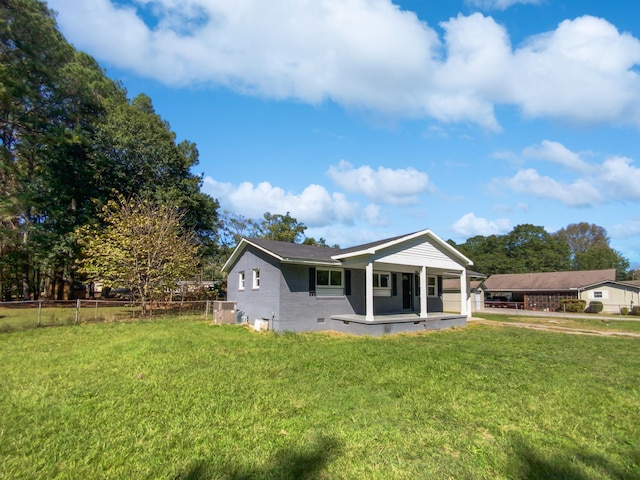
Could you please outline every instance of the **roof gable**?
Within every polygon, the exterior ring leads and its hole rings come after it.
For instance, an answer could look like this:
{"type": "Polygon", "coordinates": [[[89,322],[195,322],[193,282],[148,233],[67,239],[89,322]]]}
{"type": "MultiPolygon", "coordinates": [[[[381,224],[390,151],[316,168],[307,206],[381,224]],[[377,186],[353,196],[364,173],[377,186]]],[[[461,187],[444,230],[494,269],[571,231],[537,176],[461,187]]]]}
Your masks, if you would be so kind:
{"type": "Polygon", "coordinates": [[[228,271],[247,247],[251,246],[282,262],[289,263],[308,263],[320,265],[341,265],[343,260],[363,255],[386,255],[391,259],[396,252],[404,252],[417,257],[421,255],[436,255],[442,258],[453,259],[462,266],[471,266],[473,262],[459,252],[453,247],[429,230],[424,230],[418,232],[377,241],[344,249],[340,249],[255,238],[242,238],[240,242],[222,268],[224,272],[228,271]],[[428,242],[430,249],[420,248],[420,244],[425,246],[428,242]]]}
{"type": "Polygon", "coordinates": [[[289,263],[307,263],[337,265],[341,264],[330,257],[339,250],[329,247],[317,246],[254,238],[242,238],[230,257],[225,263],[222,268],[223,271],[228,271],[241,255],[246,248],[251,246],[282,262],[289,263]]]}
{"type": "Polygon", "coordinates": [[[421,243],[423,244],[428,243],[434,248],[428,249],[432,252],[439,251],[442,255],[452,259],[464,266],[471,266],[473,262],[430,230],[428,229],[409,234],[390,238],[341,250],[332,258],[340,260],[365,255],[375,255],[379,257],[385,255],[385,250],[392,254],[404,250],[413,250],[417,256],[426,253],[417,246],[421,243]]]}
{"type": "Polygon", "coordinates": [[[496,292],[505,291],[540,291],[573,290],[605,281],[615,281],[616,275],[616,269],[607,269],[605,270],[571,271],[559,272],[526,273],[522,274],[500,274],[492,275],[484,282],[487,290],[496,292]]]}

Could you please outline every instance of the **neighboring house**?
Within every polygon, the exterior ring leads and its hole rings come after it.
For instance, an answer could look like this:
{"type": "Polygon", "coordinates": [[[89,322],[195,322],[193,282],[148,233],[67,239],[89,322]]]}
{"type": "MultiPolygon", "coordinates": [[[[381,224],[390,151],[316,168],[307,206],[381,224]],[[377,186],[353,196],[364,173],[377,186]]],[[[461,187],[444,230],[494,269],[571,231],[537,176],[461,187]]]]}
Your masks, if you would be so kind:
{"type": "Polygon", "coordinates": [[[579,289],[578,298],[585,300],[588,306],[591,301],[599,301],[603,303],[603,312],[608,313],[619,313],[621,308],[625,307],[630,310],[635,305],[640,305],[640,282],[628,281],[629,282],[606,281],[602,281],[594,284],[585,286],[579,289]]]}
{"type": "MultiPolygon", "coordinates": [[[[468,271],[470,304],[471,313],[484,310],[485,296],[485,289],[484,280],[487,276],[476,272],[468,271]]],[[[443,308],[445,312],[453,311],[459,306],[461,299],[460,278],[444,278],[442,294],[443,302],[443,308]]]]}
{"type": "Polygon", "coordinates": [[[592,286],[616,284],[616,269],[553,272],[512,274],[498,274],[492,275],[484,281],[486,296],[485,306],[510,306],[517,304],[519,308],[533,310],[554,311],[560,308],[560,300],[581,298],[581,294],[590,295],[584,292],[585,288],[592,286]]]}
{"type": "Polygon", "coordinates": [[[270,328],[276,331],[307,331],[330,330],[355,333],[380,334],[464,326],[470,313],[467,269],[473,262],[428,229],[417,232],[345,249],[338,249],[251,238],[242,239],[222,269],[228,273],[228,300],[237,302],[237,307],[247,321],[268,320],[270,328]],[[451,314],[444,314],[442,296],[442,280],[445,276],[458,278],[462,287],[458,308],[451,314]]]}

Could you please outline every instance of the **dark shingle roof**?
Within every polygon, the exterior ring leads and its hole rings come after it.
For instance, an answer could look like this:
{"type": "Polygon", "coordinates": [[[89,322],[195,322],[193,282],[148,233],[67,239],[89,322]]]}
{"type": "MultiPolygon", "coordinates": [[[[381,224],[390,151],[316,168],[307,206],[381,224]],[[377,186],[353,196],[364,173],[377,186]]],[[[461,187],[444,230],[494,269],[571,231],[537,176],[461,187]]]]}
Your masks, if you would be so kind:
{"type": "Polygon", "coordinates": [[[501,274],[491,275],[484,283],[488,291],[499,292],[522,291],[565,291],[575,289],[605,281],[615,281],[616,277],[616,269],[607,269],[605,270],[571,271],[515,274],[501,274]]]}
{"type": "Polygon", "coordinates": [[[324,262],[339,263],[331,258],[332,255],[336,255],[340,250],[334,248],[301,244],[254,238],[245,238],[248,242],[268,251],[285,260],[317,261],[324,262]]]}

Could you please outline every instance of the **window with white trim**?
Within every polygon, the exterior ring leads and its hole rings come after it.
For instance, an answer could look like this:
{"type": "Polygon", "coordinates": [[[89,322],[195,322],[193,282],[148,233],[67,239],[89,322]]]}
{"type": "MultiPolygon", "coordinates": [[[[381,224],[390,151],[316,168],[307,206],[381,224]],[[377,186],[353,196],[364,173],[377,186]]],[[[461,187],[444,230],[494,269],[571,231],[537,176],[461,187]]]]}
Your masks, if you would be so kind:
{"type": "Polygon", "coordinates": [[[344,290],[343,287],[343,270],[318,268],[316,270],[316,283],[317,295],[320,296],[343,295],[344,290]]]}
{"type": "Polygon", "coordinates": [[[391,296],[391,274],[388,272],[373,272],[373,278],[374,296],[391,296]]]}
{"type": "Polygon", "coordinates": [[[428,296],[436,296],[438,295],[437,286],[437,277],[433,276],[429,276],[428,279],[427,286],[428,296]]]}
{"type": "Polygon", "coordinates": [[[244,290],[245,288],[245,273],[244,271],[240,271],[239,273],[238,284],[238,289],[240,290],[244,290]]]}
{"type": "Polygon", "coordinates": [[[255,289],[259,289],[260,285],[260,269],[258,268],[254,268],[252,272],[252,288],[255,289]]]}

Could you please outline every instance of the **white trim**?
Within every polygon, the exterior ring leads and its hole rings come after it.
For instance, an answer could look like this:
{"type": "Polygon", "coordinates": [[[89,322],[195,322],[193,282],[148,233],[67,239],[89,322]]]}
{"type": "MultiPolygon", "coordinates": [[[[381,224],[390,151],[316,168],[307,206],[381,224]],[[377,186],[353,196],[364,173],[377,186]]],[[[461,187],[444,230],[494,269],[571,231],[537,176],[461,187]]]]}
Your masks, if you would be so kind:
{"type": "Polygon", "coordinates": [[[427,280],[428,278],[427,273],[427,269],[424,265],[420,270],[420,317],[423,318],[427,318],[428,314],[428,295],[427,280]]]}
{"type": "Polygon", "coordinates": [[[252,289],[256,290],[260,288],[260,269],[258,268],[253,268],[252,271],[252,289]]]}
{"type": "Polygon", "coordinates": [[[366,266],[365,280],[366,314],[365,320],[369,321],[374,321],[374,305],[373,282],[373,262],[369,261],[366,266]]]}
{"type": "Polygon", "coordinates": [[[245,290],[246,282],[246,275],[244,270],[238,272],[238,290],[245,290]]]}

